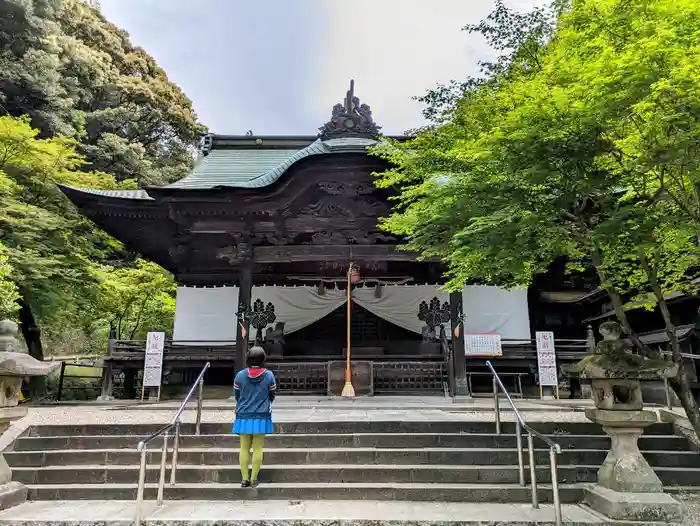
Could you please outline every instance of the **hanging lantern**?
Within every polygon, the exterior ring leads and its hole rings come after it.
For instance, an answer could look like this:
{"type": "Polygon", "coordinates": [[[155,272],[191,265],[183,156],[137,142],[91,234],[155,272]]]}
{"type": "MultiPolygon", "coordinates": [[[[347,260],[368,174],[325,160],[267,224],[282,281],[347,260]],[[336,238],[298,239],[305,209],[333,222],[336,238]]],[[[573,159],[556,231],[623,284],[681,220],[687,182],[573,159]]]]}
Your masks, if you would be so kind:
{"type": "Polygon", "coordinates": [[[352,264],[351,265],[349,271],[348,270],[349,276],[349,280],[351,284],[357,284],[361,282],[362,281],[359,269],[358,267],[352,264]]]}

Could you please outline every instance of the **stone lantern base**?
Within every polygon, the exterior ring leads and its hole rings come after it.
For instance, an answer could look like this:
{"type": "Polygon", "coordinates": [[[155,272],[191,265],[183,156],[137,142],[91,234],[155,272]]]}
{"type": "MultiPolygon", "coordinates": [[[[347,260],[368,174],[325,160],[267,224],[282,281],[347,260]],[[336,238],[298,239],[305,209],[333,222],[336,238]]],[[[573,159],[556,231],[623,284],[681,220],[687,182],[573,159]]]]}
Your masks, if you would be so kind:
{"type": "MultiPolygon", "coordinates": [[[[26,501],[28,491],[26,486],[20,482],[12,481],[12,474],[11,470],[3,456],[0,453],[0,511],[21,504],[26,501]]],[[[13,421],[23,417],[27,414],[27,408],[20,406],[0,408],[0,434],[4,433],[9,427],[13,421]]],[[[4,385],[5,378],[0,377],[0,388],[4,385]]]]}
{"type": "Polygon", "coordinates": [[[584,501],[589,507],[613,520],[681,524],[683,517],[683,505],[671,496],[665,493],[642,493],[618,492],[604,487],[599,484],[595,484],[585,490],[585,496],[584,501]]]}
{"type": "Polygon", "coordinates": [[[645,428],[657,422],[657,417],[654,412],[641,410],[620,410],[586,409],[586,417],[601,426],[611,439],[611,448],[598,473],[598,483],[591,486],[585,491],[585,502],[593,509],[615,520],[679,523],[683,517],[683,505],[663,491],[663,484],[638,449],[638,438],[642,435],[645,428]]]}

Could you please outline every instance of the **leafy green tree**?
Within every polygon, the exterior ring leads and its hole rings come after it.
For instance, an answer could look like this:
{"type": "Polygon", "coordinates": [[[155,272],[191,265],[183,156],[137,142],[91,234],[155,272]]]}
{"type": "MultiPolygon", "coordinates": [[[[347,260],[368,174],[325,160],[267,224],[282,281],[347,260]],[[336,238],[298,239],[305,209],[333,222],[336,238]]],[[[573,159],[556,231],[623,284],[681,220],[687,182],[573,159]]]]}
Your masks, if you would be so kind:
{"type": "Polygon", "coordinates": [[[5,111],[14,116],[30,115],[34,126],[40,129],[43,137],[62,135],[74,137],[79,141],[79,151],[87,157],[83,170],[100,170],[111,174],[118,180],[135,179],[142,185],[160,185],[182,177],[192,167],[194,150],[204,129],[197,121],[191,102],[147,53],[131,44],[126,33],[105,20],[97,10],[78,0],[0,0],[0,101],[5,111]]]}
{"type": "Polygon", "coordinates": [[[99,286],[95,305],[90,317],[93,324],[104,333],[112,331],[116,338],[129,340],[144,339],[149,331],[171,332],[174,320],[176,285],[172,276],[156,264],[139,259],[136,266],[120,268],[104,267],[97,270],[99,286]]]}
{"type": "Polygon", "coordinates": [[[39,320],[47,321],[60,314],[71,305],[80,305],[83,294],[96,282],[92,272],[94,263],[114,255],[115,244],[80,216],[57,188],[57,184],[79,185],[87,187],[118,187],[114,179],[105,174],[84,172],[79,169],[85,160],[75,151],[75,141],[61,138],[38,139],[38,130],[32,128],[27,119],[17,119],[0,116],[0,236],[9,265],[9,277],[19,290],[19,317],[24,337],[31,353],[40,360],[43,356],[39,328],[39,320]]]}
{"type": "MultiPolygon", "coordinates": [[[[656,352],[643,344],[627,322],[623,298],[633,294],[660,307],[671,342],[674,362],[683,362],[664,298],[669,291],[689,290],[697,273],[697,231],[678,219],[684,203],[669,194],[669,178],[693,197],[697,142],[693,115],[684,121],[682,109],[696,106],[697,69],[688,66],[688,56],[697,57],[699,4],[690,1],[642,0],[579,0],[566,10],[557,10],[556,32],[546,37],[535,28],[531,39],[521,38],[514,44],[522,46],[491,68],[481,82],[470,84],[435,127],[424,130],[413,142],[383,145],[375,151],[399,167],[379,176],[378,185],[402,188],[395,213],[382,223],[388,230],[407,237],[407,248],[448,261],[454,289],[471,279],[509,286],[529,284],[535,275],[546,271],[555,259],[565,257],[572,271],[592,265],[613,302],[618,319],[641,352],[652,355],[656,352]],[[659,91],[672,92],[668,97],[659,97],[659,91]]],[[[671,381],[699,436],[700,418],[684,370],[671,381]]],[[[491,20],[502,28],[488,34],[509,34],[512,18],[501,16],[491,20]]],[[[686,199],[685,205],[697,207],[697,200],[686,199]]]]}
{"type": "MultiPolygon", "coordinates": [[[[18,315],[29,350],[38,358],[44,355],[39,325],[48,331],[50,344],[68,351],[88,338],[99,341],[105,334],[118,299],[110,285],[112,267],[120,269],[113,277],[118,282],[128,279],[122,273],[147,273],[122,246],[82,218],[55,187],[57,183],[86,188],[125,188],[163,184],[182,177],[193,165],[193,154],[204,128],[198,123],[190,101],[145,51],[132,45],[126,33],[104,19],[100,12],[78,0],[0,0],[0,116],[0,153],[0,239],[7,259],[0,282],[1,298],[12,297],[13,286],[19,291],[18,315]]],[[[142,317],[165,329],[172,316],[168,296],[173,281],[164,284],[162,301],[145,304],[142,317]],[[157,304],[163,306],[158,312],[152,307],[157,304]]],[[[139,335],[144,322],[135,324],[136,305],[124,317],[125,333],[139,335]]],[[[149,267],[154,282],[163,270],[149,267]]]]}
{"type": "Polygon", "coordinates": [[[16,285],[10,278],[12,270],[7,257],[4,253],[4,247],[0,244],[0,319],[4,319],[10,317],[14,317],[18,306],[16,302],[18,298],[18,291],[16,285]]]}

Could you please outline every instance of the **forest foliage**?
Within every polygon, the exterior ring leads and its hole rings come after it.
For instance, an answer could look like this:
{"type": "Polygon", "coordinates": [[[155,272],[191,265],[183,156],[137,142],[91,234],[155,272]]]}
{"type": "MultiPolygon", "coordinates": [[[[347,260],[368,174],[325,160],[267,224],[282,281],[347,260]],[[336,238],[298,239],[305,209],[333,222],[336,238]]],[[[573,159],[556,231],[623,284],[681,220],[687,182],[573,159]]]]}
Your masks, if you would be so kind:
{"type": "Polygon", "coordinates": [[[156,265],[141,260],[80,215],[60,191],[57,185],[96,189],[132,188],[166,184],[183,176],[193,165],[194,153],[204,129],[198,122],[190,100],[143,49],[132,45],[126,32],[105,20],[99,11],[78,0],[0,0],[0,315],[17,317],[32,355],[102,352],[110,329],[125,338],[142,338],[148,330],[172,330],[175,285],[172,276],[156,265]]]}
{"type": "MultiPolygon", "coordinates": [[[[525,287],[557,261],[566,260],[571,274],[591,268],[612,301],[616,316],[641,353],[658,356],[658,350],[648,348],[628,325],[627,308],[640,305],[661,311],[675,361],[681,362],[680,348],[665,299],[671,292],[696,292],[700,270],[698,239],[700,231],[700,126],[700,4],[694,0],[576,0],[556,3],[523,15],[510,11],[499,0],[493,13],[483,23],[465,29],[480,33],[501,53],[496,61],[482,65],[482,76],[435,89],[421,98],[433,123],[418,132],[415,139],[404,143],[388,142],[375,150],[397,167],[378,176],[378,186],[401,188],[393,214],[382,222],[385,229],[405,237],[407,249],[442,258],[450,265],[451,288],[460,288],[465,281],[525,287]]],[[[700,417],[683,368],[671,382],[700,436],[700,417]]]]}

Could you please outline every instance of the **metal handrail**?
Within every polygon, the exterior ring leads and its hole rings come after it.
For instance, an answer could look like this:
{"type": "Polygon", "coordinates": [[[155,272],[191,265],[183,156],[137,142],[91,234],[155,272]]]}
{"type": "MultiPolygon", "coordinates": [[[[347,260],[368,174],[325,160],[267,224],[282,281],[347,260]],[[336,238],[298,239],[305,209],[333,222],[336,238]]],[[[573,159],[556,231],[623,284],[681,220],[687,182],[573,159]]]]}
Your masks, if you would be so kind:
{"type": "Polygon", "coordinates": [[[534,437],[541,439],[549,446],[550,465],[556,526],[562,526],[562,516],[559,492],[557,455],[562,451],[559,444],[527,425],[490,361],[485,361],[493,376],[494,410],[497,436],[501,434],[501,427],[499,397],[499,389],[502,391],[516,418],[516,437],[519,477],[520,486],[526,486],[525,477],[525,466],[523,457],[522,436],[523,431],[527,432],[532,504],[533,508],[539,508],[539,500],[537,490],[536,467],[537,469],[534,446],[534,437]]]}
{"type": "Polygon", "coordinates": [[[157,497],[157,505],[162,505],[163,501],[168,448],[168,435],[171,430],[175,428],[170,477],[170,485],[174,486],[176,482],[176,476],[179,448],[180,436],[181,416],[186,406],[197,389],[197,402],[195,426],[195,434],[200,436],[201,425],[203,394],[203,378],[210,365],[207,361],[183,401],[171,422],[138,443],[137,450],[140,454],[140,463],[136,502],[135,526],[141,525],[145,485],[148,444],[158,437],[162,435],[163,439],[157,497]]]}

